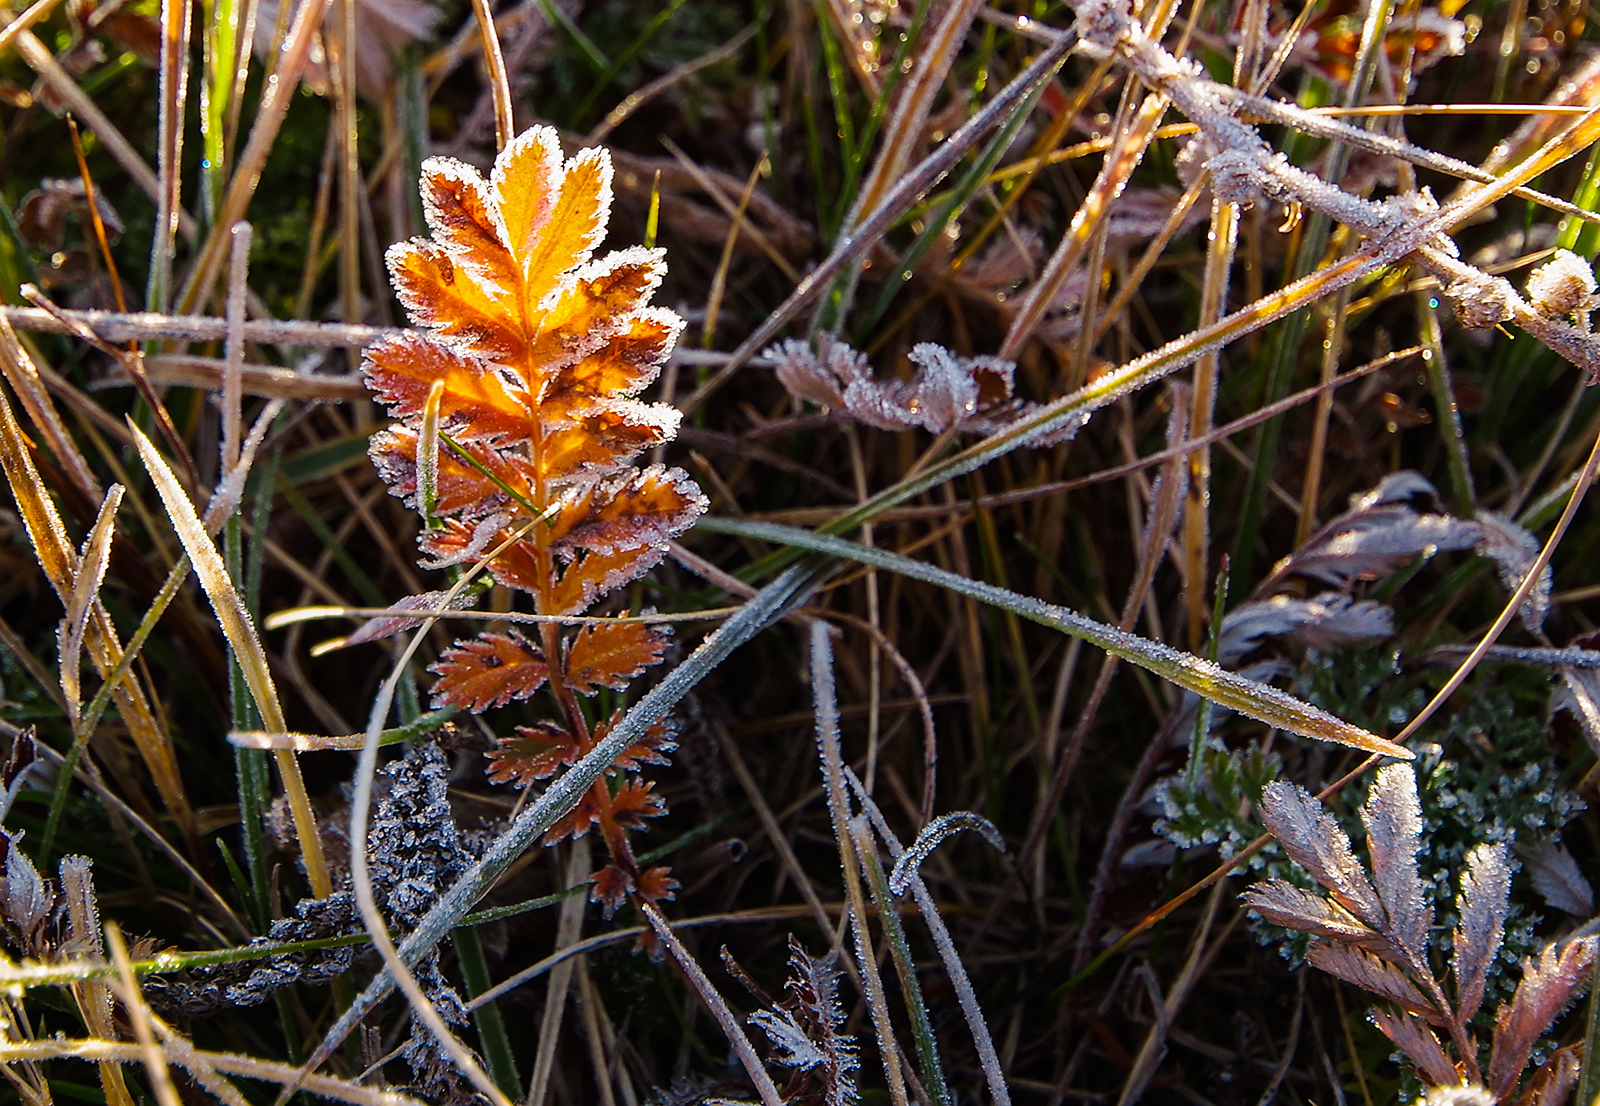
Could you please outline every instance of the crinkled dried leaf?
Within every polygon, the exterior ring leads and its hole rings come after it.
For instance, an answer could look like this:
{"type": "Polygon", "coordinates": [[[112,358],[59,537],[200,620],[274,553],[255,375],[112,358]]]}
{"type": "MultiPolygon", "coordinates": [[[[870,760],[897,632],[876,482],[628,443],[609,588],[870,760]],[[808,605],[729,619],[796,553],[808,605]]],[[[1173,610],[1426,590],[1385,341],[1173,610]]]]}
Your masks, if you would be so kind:
{"type": "Polygon", "coordinates": [[[1367,830],[1367,847],[1376,889],[1388,917],[1384,933],[1413,969],[1426,970],[1426,948],[1434,910],[1418,875],[1417,854],[1422,845],[1422,819],[1413,770],[1408,765],[1385,765],[1377,774],[1361,814],[1367,830]]]}
{"type": "MultiPolygon", "coordinates": [[[[389,637],[422,624],[424,616],[389,615],[373,618],[353,633],[334,645],[339,648],[365,643],[389,637]]],[[[446,609],[461,610],[470,608],[476,599],[472,595],[447,591],[430,591],[398,600],[390,605],[394,609],[428,611],[446,609]]]]}
{"type": "Polygon", "coordinates": [[[1552,713],[1562,710],[1570,711],[1578,721],[1592,749],[1600,755],[1600,670],[1561,665],[1558,669],[1562,679],[1562,687],[1551,697],[1550,708],[1552,713]]]}
{"type": "Polygon", "coordinates": [[[1308,600],[1285,595],[1244,603],[1230,611],[1224,619],[1219,639],[1218,662],[1230,668],[1270,637],[1283,638],[1309,648],[1334,649],[1353,643],[1382,640],[1395,634],[1393,611],[1387,604],[1365,600],[1358,601],[1346,595],[1328,592],[1308,600]]]}
{"type": "Polygon", "coordinates": [[[1432,1030],[1424,1021],[1408,1013],[1394,1015],[1382,1010],[1372,1010],[1371,1017],[1374,1023],[1413,1063],[1426,1081],[1435,1086],[1455,1086],[1461,1082],[1460,1076],[1432,1030]]]}
{"type": "Polygon", "coordinates": [[[1488,972],[1500,950],[1509,903],[1510,873],[1504,844],[1479,844],[1469,853],[1456,905],[1461,919],[1453,938],[1452,969],[1456,986],[1456,1010],[1463,1023],[1475,1016],[1481,1004],[1488,972]]]}
{"type": "Polygon", "coordinates": [[[1516,851],[1531,879],[1534,887],[1550,906],[1581,919],[1591,918],[1595,912],[1593,889],[1570,852],[1562,845],[1548,841],[1542,841],[1530,846],[1518,846],[1516,851]]]}
{"type": "Polygon", "coordinates": [[[1309,948],[1308,959],[1317,968],[1366,991],[1393,1002],[1407,1012],[1437,1020],[1439,1014],[1411,981],[1399,968],[1387,961],[1356,947],[1318,944],[1309,948]]]}
{"type": "Polygon", "coordinates": [[[565,660],[565,676],[568,687],[580,695],[593,696],[603,687],[621,691],[646,668],[661,662],[667,643],[667,634],[660,629],[643,623],[619,623],[586,625],[572,639],[565,660]]]}
{"type": "Polygon", "coordinates": [[[518,634],[487,633],[470,640],[458,641],[428,670],[439,676],[432,693],[434,708],[451,707],[478,712],[531,696],[548,679],[548,666],[538,648],[518,634]]]}
{"type": "Polygon", "coordinates": [[[1336,903],[1279,879],[1271,879],[1256,883],[1240,896],[1245,906],[1256,911],[1270,923],[1334,941],[1380,950],[1389,947],[1386,939],[1336,903]]]}
{"type": "Polygon", "coordinates": [[[55,894],[41,877],[32,862],[19,847],[20,838],[0,829],[0,852],[3,856],[5,880],[0,890],[0,918],[16,943],[27,955],[38,957],[44,952],[43,930],[55,905],[55,894]]]}
{"type": "Polygon", "coordinates": [[[1297,785],[1277,779],[1264,788],[1261,807],[1266,828],[1282,845],[1291,858],[1307,870],[1317,882],[1332,892],[1339,903],[1368,925],[1381,931],[1385,927],[1386,917],[1379,898],[1353,854],[1349,840],[1335,820],[1314,797],[1297,785]]]}
{"type": "MultiPolygon", "coordinates": [[[[1513,521],[1481,509],[1474,520],[1482,536],[1476,546],[1477,552],[1494,561],[1502,584],[1508,592],[1514,592],[1537,561],[1542,544],[1531,534],[1513,521]]],[[[1537,633],[1541,630],[1548,610],[1552,579],[1551,568],[1546,564],[1518,612],[1524,624],[1531,631],[1537,633]]]]}
{"type": "Polygon", "coordinates": [[[1564,943],[1546,946],[1537,957],[1524,960],[1524,974],[1512,999],[1497,1010],[1488,1086],[1498,1098],[1504,1097],[1515,1084],[1535,1043],[1554,1021],[1588,986],[1595,959],[1597,937],[1590,936],[1564,943]]]}
{"type": "Polygon", "coordinates": [[[559,769],[575,762],[582,752],[570,733],[553,722],[543,722],[531,727],[517,726],[515,736],[499,738],[495,748],[486,754],[488,761],[487,775],[491,782],[522,787],[555,774],[559,769]]]}
{"type": "Polygon", "coordinates": [[[828,1060],[821,1050],[806,1037],[805,1033],[787,1010],[758,1010],[747,1018],[749,1023],[763,1030],[774,1049],[767,1062],[804,1071],[824,1065],[828,1060]]]}

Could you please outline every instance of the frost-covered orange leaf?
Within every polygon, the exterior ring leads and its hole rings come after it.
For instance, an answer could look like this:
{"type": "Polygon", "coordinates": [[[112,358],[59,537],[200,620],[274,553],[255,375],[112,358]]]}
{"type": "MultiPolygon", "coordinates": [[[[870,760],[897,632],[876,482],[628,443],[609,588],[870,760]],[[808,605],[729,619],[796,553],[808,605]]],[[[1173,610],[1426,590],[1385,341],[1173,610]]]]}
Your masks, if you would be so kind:
{"type": "Polygon", "coordinates": [[[502,304],[502,311],[515,311],[513,299],[521,276],[506,244],[498,213],[491,204],[488,186],[476,169],[452,158],[432,157],[422,163],[421,192],[425,215],[435,242],[447,251],[460,269],[470,273],[486,294],[502,304]]]}
{"type": "Polygon", "coordinates": [[[656,379],[684,324],[675,313],[656,308],[645,308],[636,311],[619,321],[617,328],[601,347],[559,370],[552,378],[543,399],[543,411],[551,417],[558,417],[565,407],[596,397],[624,397],[633,395],[656,379]]]}
{"type": "Polygon", "coordinates": [[[490,763],[486,773],[491,782],[523,787],[533,782],[550,777],[560,768],[571,765],[582,753],[571,734],[555,723],[543,722],[533,727],[518,726],[514,736],[499,738],[496,747],[487,754],[490,763]]]}
{"type": "MultiPolygon", "coordinates": [[[[511,498],[499,484],[465,461],[450,447],[439,449],[437,461],[435,510],[442,514],[480,516],[506,506],[511,498]]],[[[401,424],[373,436],[369,451],[372,461],[392,493],[414,508],[417,488],[416,452],[418,447],[418,433],[401,424]]],[[[496,451],[476,443],[462,443],[463,450],[508,487],[527,498],[532,477],[531,466],[527,460],[513,453],[496,451]]]]}
{"type": "MultiPolygon", "coordinates": [[[[588,552],[579,559],[565,566],[550,594],[550,612],[558,614],[569,614],[585,609],[601,596],[632,581],[659,563],[666,553],[665,546],[651,546],[645,548],[609,553],[588,552]]],[[[491,568],[500,579],[499,560],[491,568]]]]}
{"type": "Polygon", "coordinates": [[[514,634],[484,634],[475,639],[457,642],[429,670],[439,677],[433,689],[433,705],[437,708],[448,706],[478,712],[532,695],[548,679],[548,669],[544,658],[533,644],[514,634]]]}
{"type": "Polygon", "coordinates": [[[613,400],[569,415],[563,420],[566,424],[546,437],[541,459],[547,479],[559,480],[588,470],[602,475],[631,460],[643,451],[670,440],[676,435],[680,415],[676,409],[632,400],[613,400]]]}
{"type": "Polygon", "coordinates": [[[496,369],[419,334],[409,333],[379,341],[367,349],[361,370],[368,385],[394,417],[405,420],[420,419],[432,384],[443,380],[445,388],[441,402],[441,424],[459,440],[502,438],[526,439],[531,427],[524,396],[514,392],[496,369]]]}
{"type": "Polygon", "coordinates": [[[565,494],[552,513],[549,536],[552,547],[559,551],[586,549],[604,553],[661,544],[689,526],[709,505],[697,486],[683,471],[655,465],[640,471],[590,483],[565,494]]]}
{"type": "Polygon", "coordinates": [[[456,342],[467,351],[504,364],[525,351],[526,344],[514,320],[508,319],[500,307],[467,272],[459,268],[442,248],[419,238],[391,246],[385,256],[395,293],[415,324],[456,342]]]}
{"type": "Polygon", "coordinates": [[[661,662],[668,636],[657,628],[641,623],[617,623],[584,626],[572,640],[565,659],[565,677],[568,686],[578,694],[593,696],[603,687],[621,690],[646,668],[661,662]]]}
{"type": "Polygon", "coordinates": [[[625,903],[630,892],[634,891],[635,883],[631,876],[617,865],[611,864],[591,875],[592,884],[589,897],[592,902],[602,905],[604,918],[610,919],[621,906],[625,903]]]}
{"type": "MultiPolygon", "coordinates": [[[[600,147],[583,150],[563,165],[557,194],[543,223],[509,226],[523,197],[544,185],[549,150],[542,150],[537,158],[497,158],[495,188],[502,217],[507,219],[511,250],[519,260],[528,289],[539,292],[553,285],[565,271],[586,263],[606,231],[612,198],[612,167],[609,153],[600,147]],[[523,169],[533,170],[524,180],[523,169]]],[[[555,144],[554,132],[543,128],[528,132],[533,142],[545,145],[555,144]]]]}
{"type": "Polygon", "coordinates": [[[515,252],[526,254],[549,221],[559,192],[564,163],[558,137],[552,128],[536,127],[520,133],[501,149],[491,172],[490,189],[491,200],[506,231],[506,244],[515,252]]]}

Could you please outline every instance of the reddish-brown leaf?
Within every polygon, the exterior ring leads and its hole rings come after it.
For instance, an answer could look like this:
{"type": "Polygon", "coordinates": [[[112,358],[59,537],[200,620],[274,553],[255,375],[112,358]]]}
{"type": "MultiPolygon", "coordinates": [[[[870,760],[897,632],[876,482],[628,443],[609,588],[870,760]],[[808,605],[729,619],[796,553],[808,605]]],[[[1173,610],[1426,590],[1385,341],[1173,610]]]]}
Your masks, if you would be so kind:
{"type": "Polygon", "coordinates": [[[1355,947],[1317,944],[1310,947],[1308,960],[1320,970],[1395,1003],[1405,1011],[1435,1020],[1440,1016],[1433,1006],[1398,968],[1386,961],[1355,947]]]}
{"type": "Polygon", "coordinates": [[[469,357],[438,342],[413,332],[381,340],[366,349],[362,367],[366,383],[396,419],[420,420],[432,383],[443,380],[445,387],[441,402],[441,427],[459,440],[490,439],[527,439],[531,429],[525,394],[511,387],[501,373],[479,359],[469,357]]]}
{"type": "Polygon", "coordinates": [[[1374,1023],[1386,1036],[1410,1058],[1426,1081],[1435,1086],[1454,1086],[1461,1082],[1460,1076],[1444,1051],[1437,1037],[1426,1023],[1410,1014],[1393,1015],[1382,1010],[1373,1010],[1371,1016],[1374,1023]]]}
{"type": "Polygon", "coordinates": [[[669,867],[660,866],[647,869],[640,874],[637,890],[641,897],[652,902],[675,899],[675,892],[681,885],[671,877],[669,867]]]}
{"type": "Polygon", "coordinates": [[[439,677],[433,689],[433,705],[437,708],[448,706],[478,712],[532,695],[549,678],[546,661],[535,646],[519,635],[513,634],[484,634],[475,639],[457,642],[429,670],[439,677]]]}
{"type": "Polygon", "coordinates": [[[543,845],[551,846],[568,837],[575,839],[583,836],[602,818],[604,813],[595,796],[595,789],[591,787],[571,810],[552,825],[542,838],[543,845]]]}
{"type": "Polygon", "coordinates": [[[1377,774],[1361,814],[1367,829],[1367,847],[1377,893],[1387,915],[1384,933],[1414,971],[1426,971],[1426,952],[1433,911],[1418,874],[1417,854],[1422,845],[1422,819],[1414,773],[1408,765],[1386,765],[1377,774]]]}
{"type": "Polygon", "coordinates": [[[524,787],[535,781],[550,777],[560,768],[573,764],[583,753],[570,733],[555,723],[543,722],[532,727],[522,726],[516,727],[515,736],[498,738],[496,747],[487,754],[490,763],[486,771],[490,782],[524,787]]]}
{"type": "Polygon", "coordinates": [[[1289,856],[1302,866],[1346,908],[1371,927],[1381,930],[1387,918],[1376,893],[1353,854],[1348,837],[1316,799],[1294,784],[1279,780],[1271,782],[1264,790],[1261,810],[1266,827],[1280,842],[1289,856]]]}
{"type": "Polygon", "coordinates": [[[1481,1004],[1488,972],[1500,950],[1508,910],[1511,875],[1504,844],[1486,844],[1477,845],[1468,856],[1468,867],[1461,877],[1461,889],[1456,903],[1460,921],[1453,938],[1452,971],[1455,979],[1457,1013],[1463,1023],[1475,1016],[1481,1004]]]}
{"type": "Polygon", "coordinates": [[[1255,884],[1240,896],[1246,906],[1258,912],[1270,923],[1342,943],[1354,944],[1374,950],[1388,948],[1388,941],[1338,904],[1279,879],[1270,879],[1255,884]]]}
{"type": "Polygon", "coordinates": [[[694,482],[680,470],[653,465],[643,470],[593,482],[571,491],[553,508],[549,534],[552,549],[568,554],[582,548],[603,554],[663,544],[690,526],[709,504],[694,482]]]}
{"type": "Polygon", "coordinates": [[[565,674],[568,687],[579,694],[592,697],[602,687],[621,690],[646,668],[661,661],[667,642],[667,633],[644,623],[618,623],[586,625],[572,639],[565,658],[565,674]]]}
{"type": "Polygon", "coordinates": [[[609,920],[625,902],[635,886],[632,878],[619,866],[612,864],[592,874],[590,878],[593,882],[590,892],[590,901],[602,905],[603,916],[609,920]]]}
{"type": "Polygon", "coordinates": [[[645,819],[658,817],[666,813],[665,802],[653,792],[653,782],[633,778],[624,783],[612,798],[609,813],[613,822],[619,826],[632,829],[642,828],[645,819]]]}
{"type": "Polygon", "coordinates": [[[1489,1086],[1498,1099],[1508,1094],[1520,1075],[1534,1044],[1550,1025],[1587,986],[1595,961],[1597,937],[1590,936],[1544,947],[1538,958],[1525,959],[1523,976],[1511,1001],[1502,1004],[1497,1011],[1489,1073],[1489,1086]]]}
{"type": "MultiPolygon", "coordinates": [[[[676,749],[676,724],[668,720],[661,720],[649,727],[636,743],[630,746],[615,758],[610,767],[611,771],[638,772],[643,764],[665,764],[670,762],[666,754],[676,749]]],[[[595,728],[593,735],[594,742],[598,743],[622,718],[626,711],[619,709],[608,720],[600,722],[595,728]]]]}

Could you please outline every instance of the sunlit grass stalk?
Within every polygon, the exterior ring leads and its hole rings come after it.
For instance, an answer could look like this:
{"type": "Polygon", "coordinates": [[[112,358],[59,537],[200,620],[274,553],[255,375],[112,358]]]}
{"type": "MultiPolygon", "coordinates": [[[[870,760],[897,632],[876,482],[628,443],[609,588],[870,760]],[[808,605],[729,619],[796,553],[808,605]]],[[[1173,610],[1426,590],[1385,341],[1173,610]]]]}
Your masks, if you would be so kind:
{"type": "MultiPolygon", "coordinates": [[[[145,436],[135,427],[131,428],[141,456],[215,612],[267,729],[279,733],[287,728],[263,650],[252,623],[218,553],[187,496],[168,467],[145,436]]],[[[308,877],[314,894],[321,899],[332,892],[332,883],[310,802],[294,753],[280,750],[275,754],[292,813],[308,877]]]]}

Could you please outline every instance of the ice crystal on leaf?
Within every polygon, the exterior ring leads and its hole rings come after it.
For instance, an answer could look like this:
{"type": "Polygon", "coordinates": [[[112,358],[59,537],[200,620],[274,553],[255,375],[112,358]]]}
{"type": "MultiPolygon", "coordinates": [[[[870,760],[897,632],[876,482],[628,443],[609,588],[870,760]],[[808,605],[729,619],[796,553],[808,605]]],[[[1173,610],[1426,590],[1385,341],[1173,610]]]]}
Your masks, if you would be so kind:
{"type": "MultiPolygon", "coordinates": [[[[422,166],[421,193],[431,237],[397,244],[386,255],[394,288],[416,329],[369,347],[362,367],[370,387],[398,422],[372,438],[371,457],[391,492],[422,513],[424,566],[437,569],[482,563],[492,580],[531,596],[535,614],[575,615],[660,562],[669,542],[706,510],[706,498],[681,469],[633,464],[638,455],[675,437],[680,412],[637,397],[660,373],[684,324],[677,314],[649,303],[665,272],[662,251],[633,247],[596,256],[611,213],[611,155],[596,147],[565,160],[553,128],[529,129],[506,145],[488,177],[452,158],[430,158],[422,166]]],[[[488,632],[448,648],[434,666],[434,705],[483,712],[551,688],[562,720],[519,729],[491,755],[491,779],[525,787],[585,756],[607,727],[592,732],[573,696],[621,689],[664,655],[666,635],[639,623],[597,624],[569,634],[544,622],[534,634],[488,632]]],[[[630,780],[613,793],[603,777],[552,830],[550,841],[600,826],[613,860],[608,897],[669,898],[673,884],[663,871],[640,872],[623,833],[666,809],[645,781],[630,780]]],[[[665,727],[619,757],[616,774],[663,761],[671,733],[665,727]]],[[[420,595],[398,605],[415,610],[435,604],[420,595]]],[[[410,620],[394,616],[382,630],[394,633],[410,620]]]]}

